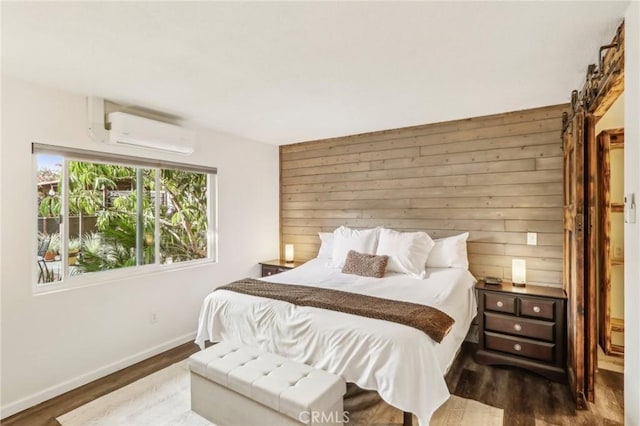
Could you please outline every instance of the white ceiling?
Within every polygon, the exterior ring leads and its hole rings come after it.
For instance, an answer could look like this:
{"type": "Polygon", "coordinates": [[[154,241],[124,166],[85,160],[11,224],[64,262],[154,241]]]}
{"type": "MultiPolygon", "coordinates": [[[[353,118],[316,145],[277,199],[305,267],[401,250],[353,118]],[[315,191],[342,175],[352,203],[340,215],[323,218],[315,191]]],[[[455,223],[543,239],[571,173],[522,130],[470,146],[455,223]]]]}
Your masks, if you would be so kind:
{"type": "Polygon", "coordinates": [[[83,94],[100,96],[117,102],[159,110],[214,129],[270,143],[281,144],[463,118],[567,102],[571,90],[582,84],[588,63],[595,62],[598,47],[609,42],[629,2],[510,2],[438,2],[268,3],[152,2],[2,3],[2,73],[83,94]]]}

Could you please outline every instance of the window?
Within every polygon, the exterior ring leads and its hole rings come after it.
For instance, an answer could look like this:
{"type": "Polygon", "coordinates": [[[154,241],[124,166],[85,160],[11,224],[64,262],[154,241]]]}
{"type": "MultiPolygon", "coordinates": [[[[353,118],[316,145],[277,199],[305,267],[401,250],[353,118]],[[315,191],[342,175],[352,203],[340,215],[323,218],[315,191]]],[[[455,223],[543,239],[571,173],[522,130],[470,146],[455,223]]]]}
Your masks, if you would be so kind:
{"type": "Polygon", "coordinates": [[[64,282],[83,275],[128,268],[157,268],[180,263],[213,260],[215,256],[215,189],[216,169],[85,151],[34,144],[37,178],[37,228],[36,281],[39,285],[64,282]]]}

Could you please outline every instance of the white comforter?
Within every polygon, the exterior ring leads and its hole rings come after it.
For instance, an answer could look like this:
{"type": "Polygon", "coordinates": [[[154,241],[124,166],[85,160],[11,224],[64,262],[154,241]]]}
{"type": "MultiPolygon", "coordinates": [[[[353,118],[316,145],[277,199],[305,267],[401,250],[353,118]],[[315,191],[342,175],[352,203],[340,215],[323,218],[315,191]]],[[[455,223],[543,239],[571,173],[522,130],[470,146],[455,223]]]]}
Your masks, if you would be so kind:
{"type": "Polygon", "coordinates": [[[266,281],[323,287],[428,305],[438,308],[455,319],[455,324],[450,332],[439,345],[422,332],[411,327],[395,323],[310,307],[300,307],[284,302],[220,290],[207,296],[201,309],[196,343],[203,347],[205,341],[233,340],[257,346],[264,350],[340,375],[348,382],[353,382],[362,388],[376,390],[385,401],[396,408],[416,414],[421,425],[427,425],[433,413],[450,396],[444,378],[465,336],[477,310],[473,287],[476,279],[467,271],[460,269],[427,269],[427,279],[420,280],[399,274],[389,274],[382,279],[367,278],[341,273],[339,269],[326,267],[326,260],[315,259],[295,269],[262,280],[266,281]]]}

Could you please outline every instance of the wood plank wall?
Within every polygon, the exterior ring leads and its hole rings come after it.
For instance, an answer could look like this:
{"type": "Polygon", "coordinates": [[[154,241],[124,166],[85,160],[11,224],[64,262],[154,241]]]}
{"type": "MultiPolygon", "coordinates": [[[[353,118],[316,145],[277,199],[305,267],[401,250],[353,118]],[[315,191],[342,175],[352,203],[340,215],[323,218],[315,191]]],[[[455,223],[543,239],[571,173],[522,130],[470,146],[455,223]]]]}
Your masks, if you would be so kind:
{"type": "Polygon", "coordinates": [[[510,279],[512,258],[526,258],[528,282],[561,287],[562,265],[562,184],[561,117],[566,105],[548,107],[447,122],[281,146],[280,157],[281,251],[286,243],[295,243],[296,261],[316,257],[319,246],[318,231],[331,231],[341,225],[359,228],[381,226],[401,230],[425,230],[434,238],[470,231],[468,249],[471,272],[477,277],[494,276],[510,279]],[[528,231],[538,233],[538,246],[526,245],[528,231]]]}

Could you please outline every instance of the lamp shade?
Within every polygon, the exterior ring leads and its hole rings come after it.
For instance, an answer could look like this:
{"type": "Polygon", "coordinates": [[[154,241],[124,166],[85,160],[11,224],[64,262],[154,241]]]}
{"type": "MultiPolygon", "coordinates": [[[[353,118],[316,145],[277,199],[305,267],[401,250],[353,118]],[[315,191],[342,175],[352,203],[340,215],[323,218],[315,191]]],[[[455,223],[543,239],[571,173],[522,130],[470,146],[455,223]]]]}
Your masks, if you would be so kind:
{"type": "Polygon", "coordinates": [[[293,262],[294,260],[294,245],[292,244],[286,244],[285,247],[285,261],[288,262],[293,262]]]}
{"type": "Polygon", "coordinates": [[[524,285],[526,282],[526,261],[523,259],[512,259],[512,283],[515,285],[524,285]]]}

